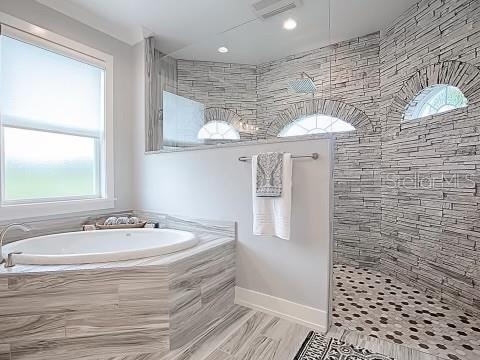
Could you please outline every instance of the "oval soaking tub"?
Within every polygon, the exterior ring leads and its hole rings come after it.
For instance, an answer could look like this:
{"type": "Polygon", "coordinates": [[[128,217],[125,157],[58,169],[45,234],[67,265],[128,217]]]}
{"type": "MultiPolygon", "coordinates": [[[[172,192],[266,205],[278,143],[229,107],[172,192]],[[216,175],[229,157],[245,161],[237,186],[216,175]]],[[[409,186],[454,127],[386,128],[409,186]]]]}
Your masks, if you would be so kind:
{"type": "Polygon", "coordinates": [[[51,265],[81,264],[120,261],[157,256],[183,250],[195,246],[198,241],[193,233],[171,229],[116,229],[108,230],[72,232],[34,237],[14,242],[3,246],[2,253],[5,259],[9,253],[20,252],[22,254],[14,255],[15,264],[51,265]]]}

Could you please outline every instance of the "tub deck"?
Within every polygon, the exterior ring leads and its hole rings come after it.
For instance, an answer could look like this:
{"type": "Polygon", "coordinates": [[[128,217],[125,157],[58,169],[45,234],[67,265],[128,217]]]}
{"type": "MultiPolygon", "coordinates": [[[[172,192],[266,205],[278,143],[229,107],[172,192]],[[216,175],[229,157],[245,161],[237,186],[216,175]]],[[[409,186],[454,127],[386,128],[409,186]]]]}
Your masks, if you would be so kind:
{"type": "Polygon", "coordinates": [[[180,229],[194,232],[201,242],[193,248],[159,257],[108,263],[77,265],[18,265],[13,268],[0,270],[0,334],[0,358],[31,360],[51,358],[56,360],[87,359],[105,360],[129,354],[134,359],[145,354],[154,354],[158,357],[184,345],[200,334],[231,309],[234,302],[235,270],[235,224],[223,227],[200,224],[180,229]]]}

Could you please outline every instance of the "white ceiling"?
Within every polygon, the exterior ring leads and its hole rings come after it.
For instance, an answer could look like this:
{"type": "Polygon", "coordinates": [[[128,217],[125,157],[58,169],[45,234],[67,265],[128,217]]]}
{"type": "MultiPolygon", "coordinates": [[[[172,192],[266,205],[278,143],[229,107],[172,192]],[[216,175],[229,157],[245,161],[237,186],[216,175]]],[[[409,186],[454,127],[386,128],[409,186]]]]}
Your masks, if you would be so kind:
{"type": "Polygon", "coordinates": [[[257,18],[251,6],[256,0],[67,0],[37,0],[37,1],[131,45],[141,41],[145,35],[155,34],[161,50],[178,58],[257,64],[301,51],[307,50],[374,32],[385,27],[417,1],[417,0],[303,0],[303,6],[265,21],[257,18]],[[290,16],[298,21],[298,27],[292,31],[287,31],[282,28],[283,21],[290,16]],[[228,54],[220,54],[215,50],[224,44],[231,50],[228,54]],[[331,31],[329,31],[329,1],[331,2],[331,31]]]}

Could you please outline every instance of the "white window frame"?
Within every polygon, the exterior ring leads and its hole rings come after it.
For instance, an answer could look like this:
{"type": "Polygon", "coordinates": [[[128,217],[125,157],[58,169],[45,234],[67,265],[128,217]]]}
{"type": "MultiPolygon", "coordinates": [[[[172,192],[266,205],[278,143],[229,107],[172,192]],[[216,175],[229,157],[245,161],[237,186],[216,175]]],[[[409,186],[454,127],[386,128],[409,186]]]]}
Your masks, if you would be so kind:
{"type": "Polygon", "coordinates": [[[234,126],[227,122],[223,120],[210,120],[204,124],[198,132],[197,137],[198,139],[203,140],[228,140],[233,141],[240,140],[240,134],[239,132],[234,126]],[[208,125],[214,123],[215,127],[217,127],[219,122],[226,125],[230,128],[225,133],[221,134],[218,131],[214,133],[211,133],[207,128],[208,125]],[[200,133],[203,129],[204,130],[211,135],[218,134],[222,136],[221,138],[205,137],[200,137],[200,133]],[[230,132],[233,132],[235,136],[234,138],[225,138],[224,136],[230,132]]]}
{"type": "MultiPolygon", "coordinates": [[[[28,124],[14,124],[13,128],[20,128],[38,130],[49,132],[85,136],[95,138],[102,143],[98,146],[101,169],[97,169],[100,177],[98,183],[98,196],[45,199],[36,199],[29,201],[4,201],[4,183],[1,184],[0,199],[0,221],[43,216],[58,215],[79,212],[115,208],[114,185],[113,111],[113,57],[110,55],[21,20],[4,13],[0,12],[0,24],[2,34],[45,49],[101,68],[105,70],[105,120],[103,138],[90,134],[65,131],[65,129],[42,129],[38,126],[29,128],[28,124]]],[[[0,126],[0,170],[1,174],[0,181],[3,181],[4,165],[4,157],[3,126],[0,126]]]]}
{"type": "Polygon", "coordinates": [[[319,113],[315,113],[313,114],[299,117],[292,121],[282,128],[280,132],[278,133],[277,137],[284,138],[293,137],[308,136],[318,134],[332,134],[348,132],[355,131],[355,127],[346,121],[337,117],[325,114],[319,113]],[[312,117],[325,117],[329,118],[333,121],[329,126],[333,125],[335,122],[339,121],[346,124],[351,126],[353,128],[349,130],[339,131],[329,131],[324,128],[319,127],[316,118],[316,127],[309,130],[303,126],[298,123],[304,120],[312,117]],[[289,130],[295,126],[297,126],[307,131],[303,134],[293,135],[288,135],[289,130]],[[312,130],[316,130],[318,129],[323,131],[311,132],[312,130]]]}
{"type": "MultiPolygon", "coordinates": [[[[446,84],[438,84],[425,89],[423,91],[416,95],[413,101],[424,91],[427,91],[423,100],[417,104],[416,104],[412,115],[412,119],[408,120],[413,120],[422,118],[441,114],[458,109],[463,108],[468,106],[468,100],[463,93],[458,87],[452,85],[446,84]],[[430,104],[433,98],[437,96],[441,92],[445,91],[445,100],[449,99],[448,98],[448,92],[450,88],[456,88],[462,95],[466,101],[466,105],[456,107],[451,105],[447,103],[442,105],[440,108],[436,109],[432,106],[430,104]],[[431,115],[426,115],[422,116],[425,106],[429,106],[435,110],[431,115]],[[453,109],[439,111],[442,107],[448,105],[453,106],[453,109]]],[[[410,107],[411,103],[407,106],[410,107]]]]}

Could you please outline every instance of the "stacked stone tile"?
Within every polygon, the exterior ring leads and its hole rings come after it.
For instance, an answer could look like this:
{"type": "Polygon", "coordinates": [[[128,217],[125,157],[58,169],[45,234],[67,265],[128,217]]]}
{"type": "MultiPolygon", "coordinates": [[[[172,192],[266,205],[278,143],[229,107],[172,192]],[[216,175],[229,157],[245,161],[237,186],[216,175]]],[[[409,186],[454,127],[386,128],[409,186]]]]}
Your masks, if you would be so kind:
{"type": "Polygon", "coordinates": [[[177,65],[178,75],[178,95],[203,103],[208,108],[207,115],[212,117],[223,109],[228,116],[225,120],[234,123],[239,131],[242,139],[252,140],[257,138],[255,129],[257,109],[257,83],[256,66],[228,63],[182,60],[178,60],[177,65]]]}
{"type": "Polygon", "coordinates": [[[336,147],[334,175],[334,222],[335,262],[366,266],[375,266],[379,261],[381,250],[379,246],[381,213],[380,200],[380,148],[379,115],[380,82],[379,73],[379,51],[380,33],[375,33],[331,46],[295,55],[258,66],[258,118],[266,132],[266,137],[277,136],[281,125],[289,123],[295,116],[312,113],[314,109],[322,109],[326,115],[337,116],[355,125],[357,133],[336,134],[336,147]],[[310,95],[298,94],[288,91],[288,82],[301,76],[302,71],[313,79],[317,87],[313,103],[310,95]]]}
{"type": "Polygon", "coordinates": [[[277,137],[279,134],[285,127],[299,119],[305,116],[319,114],[326,115],[341,119],[350,124],[360,131],[373,131],[373,125],[369,117],[359,109],[346,103],[340,101],[328,99],[314,99],[310,100],[298,102],[291,105],[285,110],[276,115],[274,120],[268,127],[264,128],[266,134],[265,138],[273,137],[277,137]]]}
{"type": "Polygon", "coordinates": [[[236,128],[241,128],[242,124],[242,117],[236,112],[232,110],[223,108],[212,107],[208,107],[205,111],[205,123],[212,121],[222,121],[226,122],[230,124],[236,128]]]}
{"type": "Polygon", "coordinates": [[[478,67],[480,60],[480,2],[463,0],[424,0],[415,5],[382,34],[380,50],[381,67],[382,157],[382,245],[381,270],[471,312],[480,313],[479,264],[480,226],[478,186],[480,137],[479,126],[480,81],[478,67]],[[422,89],[438,83],[451,84],[461,89],[469,100],[469,107],[422,119],[402,122],[403,113],[408,103],[422,89]]]}

